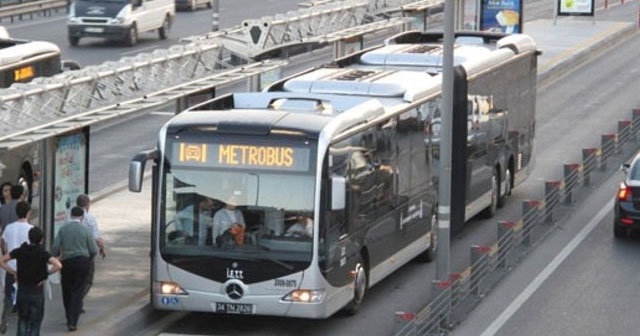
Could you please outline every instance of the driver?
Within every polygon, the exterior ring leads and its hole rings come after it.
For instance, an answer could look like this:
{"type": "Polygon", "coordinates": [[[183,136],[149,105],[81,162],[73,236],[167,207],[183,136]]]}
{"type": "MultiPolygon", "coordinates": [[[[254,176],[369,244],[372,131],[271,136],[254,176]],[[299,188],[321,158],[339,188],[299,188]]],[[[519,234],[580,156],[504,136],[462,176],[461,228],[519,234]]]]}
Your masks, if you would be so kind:
{"type": "Polygon", "coordinates": [[[296,217],[296,223],[292,225],[286,230],[285,235],[286,236],[302,235],[303,236],[312,237],[313,221],[308,215],[304,214],[298,214],[296,217]]]}

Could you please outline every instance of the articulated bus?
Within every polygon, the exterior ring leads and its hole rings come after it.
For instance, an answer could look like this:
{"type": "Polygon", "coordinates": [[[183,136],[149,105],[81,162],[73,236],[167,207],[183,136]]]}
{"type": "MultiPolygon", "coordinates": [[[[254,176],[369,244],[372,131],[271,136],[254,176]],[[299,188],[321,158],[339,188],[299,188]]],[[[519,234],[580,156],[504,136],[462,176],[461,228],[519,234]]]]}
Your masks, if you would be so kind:
{"type": "MultiPolygon", "coordinates": [[[[441,54],[442,34],[439,38],[412,42],[414,49],[405,53],[409,57],[425,56],[418,65],[409,61],[402,66],[363,63],[369,57],[376,59],[383,46],[280,80],[262,92],[228,94],[202,103],[174,116],[160,131],[157,149],[135,155],[129,169],[129,189],[140,192],[146,160],[153,160],[151,300],[156,309],[325,319],[339,311],[357,313],[368,289],[411,260],[433,261],[437,251],[437,219],[439,164],[438,129],[442,82],[437,56],[430,72],[422,67],[428,56],[441,54]]],[[[467,203],[492,213],[499,202],[498,191],[508,196],[508,188],[498,185],[514,179],[503,165],[516,174],[525,170],[531,158],[530,147],[533,130],[537,49],[534,42],[525,34],[485,40],[481,38],[457,38],[456,67],[462,75],[454,89],[454,98],[469,122],[463,128],[472,167],[467,203]]],[[[400,58],[404,55],[395,51],[382,59],[400,58]]]]}

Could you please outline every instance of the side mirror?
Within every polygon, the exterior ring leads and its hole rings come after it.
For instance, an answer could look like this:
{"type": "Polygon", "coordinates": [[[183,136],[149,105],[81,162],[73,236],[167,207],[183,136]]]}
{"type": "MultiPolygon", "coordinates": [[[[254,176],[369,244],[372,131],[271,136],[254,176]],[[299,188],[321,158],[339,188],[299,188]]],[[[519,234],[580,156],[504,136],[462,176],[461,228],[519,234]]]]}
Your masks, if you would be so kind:
{"type": "Polygon", "coordinates": [[[625,173],[628,173],[630,166],[630,164],[629,163],[625,163],[621,165],[621,169],[619,169],[625,173]]]}
{"type": "Polygon", "coordinates": [[[158,152],[157,148],[152,150],[146,151],[136,154],[130,163],[129,168],[129,190],[133,192],[140,192],[142,188],[142,183],[145,169],[145,165],[147,161],[153,159],[155,160],[158,156],[158,152]]]}
{"type": "Polygon", "coordinates": [[[346,186],[346,181],[344,177],[331,177],[331,210],[342,210],[345,208],[346,186]]]}

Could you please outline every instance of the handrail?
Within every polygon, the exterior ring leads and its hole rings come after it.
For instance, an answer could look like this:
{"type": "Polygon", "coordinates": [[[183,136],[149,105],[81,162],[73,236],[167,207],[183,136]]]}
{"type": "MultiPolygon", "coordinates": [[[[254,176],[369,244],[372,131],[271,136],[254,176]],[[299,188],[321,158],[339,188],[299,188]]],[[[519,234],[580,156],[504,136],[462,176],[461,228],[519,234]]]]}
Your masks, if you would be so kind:
{"type": "Polygon", "coordinates": [[[4,18],[11,18],[13,22],[13,17],[27,14],[32,14],[37,12],[41,12],[46,13],[54,9],[66,8],[70,2],[67,0],[45,0],[43,1],[35,1],[23,3],[2,7],[0,7],[0,20],[4,18]]]}

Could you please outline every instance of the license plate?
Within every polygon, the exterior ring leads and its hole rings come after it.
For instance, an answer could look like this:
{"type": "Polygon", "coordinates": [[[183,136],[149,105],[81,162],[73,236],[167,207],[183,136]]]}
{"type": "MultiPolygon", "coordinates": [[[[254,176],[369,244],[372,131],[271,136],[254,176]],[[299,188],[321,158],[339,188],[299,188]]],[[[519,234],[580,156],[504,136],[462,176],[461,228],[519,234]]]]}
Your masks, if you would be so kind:
{"type": "Polygon", "coordinates": [[[93,27],[92,27],[85,28],[85,31],[91,33],[101,33],[105,30],[102,28],[93,27]]]}
{"type": "Polygon", "coordinates": [[[216,312],[219,313],[232,314],[236,314],[249,315],[254,313],[252,304],[242,304],[230,303],[216,302],[216,312]]]}

